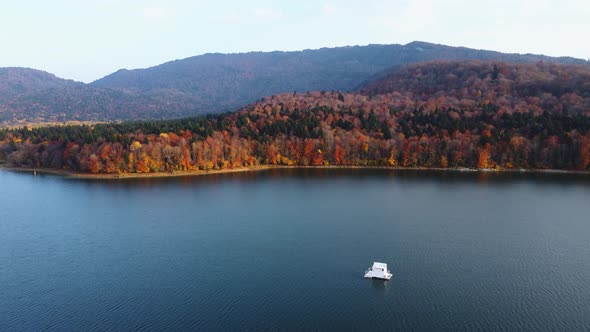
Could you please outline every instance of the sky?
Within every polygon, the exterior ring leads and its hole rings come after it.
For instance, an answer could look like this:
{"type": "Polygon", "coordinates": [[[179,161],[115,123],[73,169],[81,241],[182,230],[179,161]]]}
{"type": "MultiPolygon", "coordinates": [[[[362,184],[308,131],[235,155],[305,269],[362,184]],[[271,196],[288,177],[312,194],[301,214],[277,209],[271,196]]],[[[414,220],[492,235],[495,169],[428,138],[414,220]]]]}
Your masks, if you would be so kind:
{"type": "Polygon", "coordinates": [[[519,53],[537,53],[555,56],[571,56],[590,59],[590,0],[313,0],[283,1],[261,0],[244,1],[166,0],[19,0],[2,0],[0,15],[0,67],[18,66],[44,70],[63,78],[90,82],[120,69],[144,68],[173,60],[213,52],[230,53],[254,51],[297,50],[350,45],[385,44],[403,44],[417,40],[449,45],[519,53]]]}

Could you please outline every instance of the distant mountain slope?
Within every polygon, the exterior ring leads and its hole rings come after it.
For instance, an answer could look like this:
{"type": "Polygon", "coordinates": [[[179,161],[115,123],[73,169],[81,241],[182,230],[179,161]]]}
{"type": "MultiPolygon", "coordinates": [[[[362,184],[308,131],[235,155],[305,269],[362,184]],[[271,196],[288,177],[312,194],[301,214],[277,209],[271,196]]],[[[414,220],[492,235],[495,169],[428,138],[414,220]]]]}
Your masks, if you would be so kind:
{"type": "Polygon", "coordinates": [[[187,112],[193,106],[193,101],[175,91],[167,92],[157,92],[145,93],[120,89],[98,88],[82,85],[76,86],[48,88],[18,95],[0,105],[0,126],[3,119],[6,124],[15,124],[18,120],[35,123],[39,122],[92,121],[127,120],[137,120],[159,118],[175,118],[186,116],[187,112]]]}
{"type": "Polygon", "coordinates": [[[170,62],[152,68],[133,70],[121,70],[90,84],[86,84],[60,79],[48,73],[24,68],[0,68],[0,125],[49,121],[90,120],[101,121],[175,118],[233,110],[266,96],[282,92],[331,90],[352,91],[363,82],[382,75],[384,70],[402,64],[440,59],[449,60],[475,59],[527,63],[543,62],[548,63],[585,64],[586,61],[569,57],[555,58],[539,55],[518,55],[417,42],[404,45],[376,45],[330,48],[292,52],[257,52],[237,54],[208,54],[170,62]]]}
{"type": "Polygon", "coordinates": [[[0,125],[14,125],[30,123],[73,121],[81,120],[94,121],[117,120],[121,119],[134,120],[158,118],[174,118],[185,116],[188,110],[192,109],[195,102],[192,96],[174,91],[164,90],[145,92],[122,89],[98,88],[79,82],[59,78],[52,74],[29,68],[0,68],[0,125]]]}
{"type": "Polygon", "coordinates": [[[355,89],[360,83],[385,69],[395,65],[439,59],[444,60],[492,60],[508,62],[527,62],[586,63],[585,61],[567,57],[555,58],[539,55],[528,55],[509,54],[440,45],[422,42],[415,42],[405,45],[376,45],[330,48],[292,52],[257,52],[238,54],[208,54],[170,62],[146,69],[130,70],[121,70],[94,82],[90,85],[100,87],[134,89],[140,91],[151,91],[161,89],[169,89],[195,96],[195,109],[201,111],[223,111],[232,110],[262,97],[282,92],[295,91],[339,90],[348,91],[355,89]]]}
{"type": "Polygon", "coordinates": [[[19,95],[50,88],[67,87],[74,87],[84,84],[59,78],[52,74],[42,71],[28,68],[10,67],[6,67],[4,68],[0,68],[0,101],[19,95]]]}

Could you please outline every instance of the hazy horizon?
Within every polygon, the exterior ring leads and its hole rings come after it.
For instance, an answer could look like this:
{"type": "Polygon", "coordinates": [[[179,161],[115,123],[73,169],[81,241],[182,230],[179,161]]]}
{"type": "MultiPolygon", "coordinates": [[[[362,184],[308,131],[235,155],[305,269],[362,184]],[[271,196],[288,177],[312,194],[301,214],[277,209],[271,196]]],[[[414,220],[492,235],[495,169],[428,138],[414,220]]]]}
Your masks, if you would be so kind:
{"type": "Polygon", "coordinates": [[[0,55],[0,67],[26,67],[47,71],[59,77],[84,82],[90,82],[123,68],[128,69],[146,68],[170,61],[208,53],[239,53],[257,51],[294,51],[320,48],[375,44],[406,44],[413,41],[418,41],[511,53],[529,53],[553,56],[568,56],[585,59],[590,58],[590,46],[574,37],[581,32],[590,30],[590,4],[582,0],[558,1],[554,0],[486,1],[475,3],[463,0],[441,1],[434,0],[400,1],[371,0],[361,3],[350,1],[301,1],[295,4],[278,1],[262,0],[239,3],[223,0],[214,2],[181,0],[167,1],[145,1],[93,0],[82,3],[71,0],[60,0],[49,3],[36,3],[34,12],[26,3],[5,4],[0,15],[0,29],[11,32],[0,36],[4,51],[0,55]]]}

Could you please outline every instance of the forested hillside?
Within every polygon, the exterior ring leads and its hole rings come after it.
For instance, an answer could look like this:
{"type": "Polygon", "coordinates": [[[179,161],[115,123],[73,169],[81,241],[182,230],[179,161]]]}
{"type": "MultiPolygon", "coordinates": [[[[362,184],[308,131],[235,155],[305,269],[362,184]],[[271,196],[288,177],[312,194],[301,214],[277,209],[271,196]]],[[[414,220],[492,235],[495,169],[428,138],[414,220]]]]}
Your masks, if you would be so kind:
{"type": "Polygon", "coordinates": [[[208,170],[260,165],[321,166],[333,165],[502,169],[545,169],[590,170],[590,113],[586,105],[589,94],[587,87],[588,70],[578,66],[521,65],[492,62],[436,62],[402,68],[399,72],[367,86],[362,93],[325,92],[287,93],[267,97],[237,112],[179,120],[41,128],[0,131],[0,159],[14,166],[47,167],[94,173],[136,173],[208,170]]]}
{"type": "Polygon", "coordinates": [[[330,48],[297,52],[255,52],[239,54],[208,54],[171,62],[150,68],[137,70],[121,70],[91,84],[100,87],[134,89],[141,91],[168,89],[201,97],[199,101],[205,110],[213,108],[217,110],[228,111],[265,96],[290,91],[304,92],[308,91],[333,90],[350,91],[355,89],[360,83],[385,69],[395,65],[438,59],[447,60],[488,59],[511,62],[534,62],[543,61],[566,63],[585,63],[572,58],[553,58],[535,55],[520,55],[445,46],[421,42],[415,42],[405,45],[376,45],[330,48]]]}
{"type": "Polygon", "coordinates": [[[428,100],[426,108],[451,106],[469,108],[479,103],[494,103],[506,112],[525,112],[532,111],[536,113],[543,111],[586,113],[590,112],[590,66],[582,65],[560,65],[543,63],[514,65],[513,64],[471,61],[460,62],[432,62],[400,67],[393,69],[375,81],[367,84],[361,89],[362,93],[370,96],[400,92],[419,100],[428,100]]]}
{"type": "Polygon", "coordinates": [[[555,58],[538,55],[518,55],[417,42],[404,45],[376,45],[330,48],[292,52],[257,52],[237,54],[208,54],[170,62],[152,68],[133,70],[121,70],[90,84],[61,80],[49,74],[28,69],[16,68],[0,70],[0,126],[38,122],[59,122],[77,120],[103,121],[116,120],[141,120],[175,118],[230,111],[269,95],[285,92],[326,91],[353,91],[363,82],[371,79],[392,66],[430,60],[460,60],[473,59],[528,63],[545,62],[586,64],[586,61],[567,57],[555,58]]]}
{"type": "Polygon", "coordinates": [[[49,88],[66,87],[72,87],[81,84],[73,81],[61,79],[53,75],[43,71],[26,68],[7,67],[3,68],[0,68],[0,103],[4,102],[15,96],[49,88]]]}
{"type": "Polygon", "coordinates": [[[58,87],[52,87],[16,95],[0,104],[0,125],[12,126],[48,122],[85,121],[134,120],[161,118],[178,118],[186,115],[187,109],[191,109],[194,101],[184,94],[178,94],[173,91],[164,91],[145,93],[120,89],[96,88],[81,84],[76,86],[58,87]]]}

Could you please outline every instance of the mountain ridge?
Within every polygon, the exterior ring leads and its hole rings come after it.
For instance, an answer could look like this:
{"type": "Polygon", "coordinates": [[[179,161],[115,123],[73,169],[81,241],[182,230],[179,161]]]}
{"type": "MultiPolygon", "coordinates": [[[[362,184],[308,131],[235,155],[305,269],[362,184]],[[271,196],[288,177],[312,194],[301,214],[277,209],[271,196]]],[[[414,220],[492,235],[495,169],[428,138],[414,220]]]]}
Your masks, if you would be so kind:
{"type": "Polygon", "coordinates": [[[0,78],[0,125],[25,124],[29,122],[138,120],[176,118],[230,111],[269,95],[291,91],[353,91],[362,83],[384,74],[393,67],[409,63],[437,60],[490,60],[506,62],[525,63],[545,62],[587,64],[585,60],[568,57],[551,57],[540,55],[510,54],[416,41],[405,45],[395,44],[376,44],[290,51],[254,52],[226,54],[220,53],[210,53],[171,61],[144,69],[121,69],[89,84],[61,79],[51,74],[29,69],[12,69],[12,77],[0,78]]]}
{"type": "Polygon", "coordinates": [[[141,71],[196,58],[208,56],[229,56],[271,53],[300,53],[310,51],[315,51],[370,47],[380,46],[421,47],[431,47],[433,46],[467,50],[472,51],[481,51],[513,56],[518,56],[540,58],[545,58],[549,61],[555,59],[562,63],[576,63],[581,64],[589,62],[583,59],[569,56],[550,56],[538,53],[532,53],[502,52],[485,49],[472,48],[463,46],[453,46],[416,40],[405,44],[386,44],[374,43],[363,45],[348,45],[331,47],[309,48],[299,50],[285,51],[281,50],[265,51],[228,52],[230,53],[216,52],[209,52],[197,55],[172,60],[151,66],[131,69],[125,68],[121,68],[110,74],[108,74],[87,84],[92,85],[110,76],[112,76],[120,72],[128,72],[141,71]]]}
{"type": "Polygon", "coordinates": [[[36,69],[24,67],[0,67],[0,99],[10,97],[19,94],[51,87],[56,87],[75,86],[82,85],[83,83],[61,78],[51,73],[36,69]]]}

